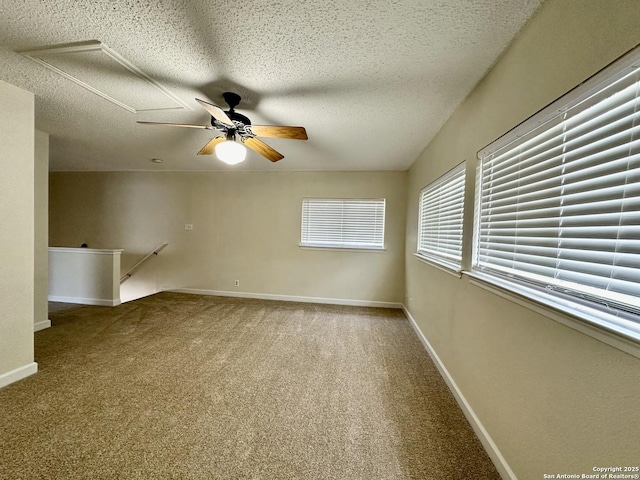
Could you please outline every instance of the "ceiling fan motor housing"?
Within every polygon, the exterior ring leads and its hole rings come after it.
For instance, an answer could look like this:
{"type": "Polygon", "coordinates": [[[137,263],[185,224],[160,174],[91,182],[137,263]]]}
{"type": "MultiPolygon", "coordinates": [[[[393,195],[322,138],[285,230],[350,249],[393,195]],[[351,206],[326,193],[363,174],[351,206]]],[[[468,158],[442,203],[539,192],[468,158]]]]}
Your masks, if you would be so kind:
{"type": "Polygon", "coordinates": [[[240,103],[241,99],[241,96],[233,92],[223,92],[223,97],[225,101],[229,106],[231,110],[240,103]]]}
{"type": "MultiPolygon", "coordinates": [[[[223,97],[225,101],[229,106],[229,110],[225,112],[228,116],[236,125],[236,130],[244,131],[244,125],[252,125],[249,118],[235,111],[234,107],[238,105],[241,100],[241,96],[233,92],[224,92],[223,97]]],[[[211,121],[212,127],[223,130],[229,130],[229,126],[225,125],[217,120],[212,115],[211,121]]]]}

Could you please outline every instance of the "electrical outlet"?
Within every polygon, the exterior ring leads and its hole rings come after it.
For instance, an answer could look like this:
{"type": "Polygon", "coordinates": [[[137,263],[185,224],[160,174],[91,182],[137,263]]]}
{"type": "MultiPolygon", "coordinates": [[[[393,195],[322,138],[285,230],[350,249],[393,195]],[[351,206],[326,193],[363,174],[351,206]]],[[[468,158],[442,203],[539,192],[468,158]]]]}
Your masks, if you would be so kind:
{"type": "Polygon", "coordinates": [[[238,287],[239,285],[239,280],[235,280],[235,286],[238,287]]]}

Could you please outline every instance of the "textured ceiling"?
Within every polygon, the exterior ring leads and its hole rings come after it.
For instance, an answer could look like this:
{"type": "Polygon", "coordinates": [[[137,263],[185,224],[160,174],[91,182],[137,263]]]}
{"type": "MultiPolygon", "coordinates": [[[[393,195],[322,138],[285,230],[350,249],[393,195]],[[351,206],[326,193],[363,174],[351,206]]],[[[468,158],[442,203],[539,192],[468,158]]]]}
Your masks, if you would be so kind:
{"type": "MultiPolygon", "coordinates": [[[[311,0],[261,0],[242,2],[223,0],[0,0],[0,79],[36,94],[36,127],[50,134],[51,170],[406,170],[449,116],[490,67],[539,6],[540,0],[395,0],[377,1],[311,0]],[[104,43],[192,108],[131,113],[16,52],[42,47],[95,40],[104,43]],[[244,97],[237,111],[250,117],[254,124],[304,125],[310,140],[264,139],[286,157],[275,165],[251,151],[245,163],[230,168],[210,156],[195,155],[212,136],[213,131],[137,125],[135,120],[203,124],[209,123],[209,116],[194,100],[195,96],[223,106],[222,92],[232,90],[244,97]],[[150,158],[163,158],[163,164],[152,164],[150,158]]],[[[100,82],[117,90],[122,82],[117,69],[106,68],[107,62],[96,61],[89,67],[99,72],[100,82]]]]}

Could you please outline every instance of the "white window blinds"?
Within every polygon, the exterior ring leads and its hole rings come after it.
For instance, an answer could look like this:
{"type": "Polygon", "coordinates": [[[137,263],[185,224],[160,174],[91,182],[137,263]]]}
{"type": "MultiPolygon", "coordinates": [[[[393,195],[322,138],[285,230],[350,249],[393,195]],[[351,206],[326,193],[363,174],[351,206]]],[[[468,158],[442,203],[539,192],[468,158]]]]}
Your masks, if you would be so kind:
{"type": "Polygon", "coordinates": [[[420,194],[420,204],[417,253],[427,259],[432,260],[459,271],[461,267],[463,222],[465,179],[465,167],[463,162],[445,175],[423,189],[420,194]]]}
{"type": "Polygon", "coordinates": [[[640,69],[627,63],[626,67],[609,68],[605,81],[602,74],[582,86],[579,95],[573,92],[573,100],[561,99],[544,111],[556,110],[556,115],[542,119],[536,115],[523,124],[507,143],[501,138],[501,146],[489,146],[480,155],[479,176],[473,268],[486,273],[533,284],[583,304],[587,302],[604,311],[621,316],[625,312],[640,313],[640,69]]]}
{"type": "Polygon", "coordinates": [[[383,249],[384,245],[385,199],[338,199],[304,198],[302,208],[301,245],[315,247],[340,248],[383,249]]]}

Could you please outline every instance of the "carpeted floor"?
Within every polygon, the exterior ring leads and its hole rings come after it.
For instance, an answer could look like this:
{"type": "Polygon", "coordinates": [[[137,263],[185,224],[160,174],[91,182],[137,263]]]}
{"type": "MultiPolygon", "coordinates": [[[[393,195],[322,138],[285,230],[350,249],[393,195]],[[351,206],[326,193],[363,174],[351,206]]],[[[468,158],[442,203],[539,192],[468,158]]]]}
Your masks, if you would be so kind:
{"type": "Polygon", "coordinates": [[[113,308],[52,304],[52,328],[34,334],[39,373],[0,390],[0,479],[298,479],[496,479],[500,478],[401,310],[393,310],[263,301],[168,293],[162,293],[113,308]]]}

